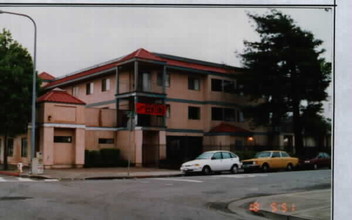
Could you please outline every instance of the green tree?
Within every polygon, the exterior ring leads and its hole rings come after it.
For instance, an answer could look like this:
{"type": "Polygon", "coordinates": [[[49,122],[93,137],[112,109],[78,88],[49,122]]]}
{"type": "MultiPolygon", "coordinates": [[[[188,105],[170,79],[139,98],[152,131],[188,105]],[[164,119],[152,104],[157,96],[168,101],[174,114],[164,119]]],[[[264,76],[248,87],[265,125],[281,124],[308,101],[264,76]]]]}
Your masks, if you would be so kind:
{"type": "Polygon", "coordinates": [[[302,134],[303,126],[301,119],[302,113],[308,106],[316,106],[314,114],[318,114],[321,110],[321,102],[327,98],[327,94],[325,91],[330,82],[331,64],[326,62],[320,55],[325,51],[319,48],[323,42],[314,38],[313,34],[298,27],[291,17],[275,10],[271,10],[268,14],[262,16],[250,14],[247,15],[256,22],[256,31],[260,37],[259,42],[252,42],[244,41],[245,49],[241,56],[243,65],[248,71],[240,79],[244,85],[244,93],[250,96],[253,104],[245,109],[246,115],[257,125],[271,126],[273,132],[279,131],[281,123],[289,117],[293,117],[293,128],[295,136],[295,145],[297,153],[303,152],[303,138],[302,134]]]}
{"type": "Polygon", "coordinates": [[[331,135],[331,121],[332,120],[324,118],[321,114],[316,114],[317,110],[319,113],[319,110],[320,106],[314,106],[308,106],[304,110],[302,114],[302,122],[304,131],[304,135],[313,138],[317,144],[319,150],[322,151],[324,147],[328,147],[325,142],[327,136],[331,135]]]}
{"type": "Polygon", "coordinates": [[[11,33],[4,29],[0,35],[0,100],[1,104],[0,111],[0,133],[4,138],[4,155],[3,153],[4,169],[8,170],[8,163],[7,159],[8,153],[8,138],[25,132],[27,128],[31,113],[32,85],[33,63],[30,55],[26,49],[16,41],[12,37],[11,33]]]}

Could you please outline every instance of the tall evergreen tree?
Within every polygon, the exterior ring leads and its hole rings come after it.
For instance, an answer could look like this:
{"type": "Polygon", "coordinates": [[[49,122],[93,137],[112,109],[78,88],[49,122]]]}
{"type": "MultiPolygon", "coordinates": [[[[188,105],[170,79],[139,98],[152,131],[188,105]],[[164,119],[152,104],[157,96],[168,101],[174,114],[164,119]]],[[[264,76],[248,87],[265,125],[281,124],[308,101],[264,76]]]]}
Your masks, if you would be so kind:
{"type": "Polygon", "coordinates": [[[31,110],[33,65],[31,57],[27,50],[21,45],[17,41],[13,40],[10,32],[4,29],[0,35],[0,100],[1,104],[0,109],[0,133],[4,138],[4,152],[3,156],[4,166],[4,170],[8,169],[8,163],[7,159],[8,155],[8,138],[25,132],[29,122],[31,110]]]}
{"type": "Polygon", "coordinates": [[[251,97],[255,104],[249,106],[246,110],[248,117],[252,119],[255,124],[262,125],[271,126],[273,132],[278,131],[282,122],[290,115],[293,119],[293,128],[295,136],[295,145],[297,154],[302,152],[303,144],[303,140],[302,131],[303,127],[301,119],[302,113],[304,109],[310,106],[316,106],[314,114],[318,114],[321,110],[320,103],[328,98],[325,91],[330,82],[331,65],[319,56],[325,51],[319,48],[323,41],[314,38],[313,34],[298,27],[289,16],[275,10],[271,10],[270,13],[262,16],[258,15],[248,14],[250,18],[254,20],[256,24],[256,30],[260,37],[260,41],[256,42],[251,42],[245,41],[245,50],[241,55],[243,66],[249,70],[240,79],[244,85],[244,92],[251,97]]]}

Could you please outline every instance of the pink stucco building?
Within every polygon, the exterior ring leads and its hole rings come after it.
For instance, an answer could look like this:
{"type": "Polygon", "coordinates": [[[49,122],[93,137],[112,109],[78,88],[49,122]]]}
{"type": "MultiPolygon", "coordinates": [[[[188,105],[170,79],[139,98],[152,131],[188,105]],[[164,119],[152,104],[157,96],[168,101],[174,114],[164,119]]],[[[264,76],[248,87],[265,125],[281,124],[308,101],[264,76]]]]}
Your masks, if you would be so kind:
{"type": "MultiPolygon", "coordinates": [[[[93,66],[61,78],[55,78],[46,73],[39,75],[44,81],[43,86],[47,93],[38,98],[38,112],[37,151],[42,151],[44,168],[82,167],[84,163],[84,150],[96,150],[104,148],[119,148],[124,159],[130,158],[138,166],[158,166],[159,162],[167,160],[177,163],[193,158],[202,151],[219,148],[232,150],[239,149],[243,146],[266,144],[266,128],[254,128],[244,119],[241,107],[249,100],[239,92],[236,77],[244,70],[230,66],[163,54],[152,53],[144,49],[138,49],[132,53],[117,59],[93,66]]],[[[9,156],[9,162],[14,163],[20,162],[28,163],[29,155],[28,145],[30,136],[25,134],[12,139],[12,149],[9,156]]],[[[278,144],[283,145],[288,136],[284,134],[278,139],[278,144]]]]}

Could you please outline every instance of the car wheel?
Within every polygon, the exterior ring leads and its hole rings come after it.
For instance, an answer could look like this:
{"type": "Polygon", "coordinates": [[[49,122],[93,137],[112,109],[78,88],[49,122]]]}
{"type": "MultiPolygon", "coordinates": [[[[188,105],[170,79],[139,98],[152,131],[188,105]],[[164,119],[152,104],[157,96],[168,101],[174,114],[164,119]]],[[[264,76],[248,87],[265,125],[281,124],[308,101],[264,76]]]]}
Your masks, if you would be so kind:
{"type": "Polygon", "coordinates": [[[318,165],[317,164],[313,164],[313,169],[316,170],[318,169],[318,165]]]}
{"type": "Polygon", "coordinates": [[[263,163],[262,170],[264,172],[268,172],[269,170],[269,165],[265,163],[264,165],[263,163]]]}
{"type": "Polygon", "coordinates": [[[289,163],[286,168],[288,172],[289,171],[292,171],[293,169],[293,167],[291,163],[289,163]]]}
{"type": "Polygon", "coordinates": [[[231,168],[231,173],[234,174],[238,173],[238,167],[235,163],[231,168]]]}
{"type": "Polygon", "coordinates": [[[211,174],[211,170],[209,166],[205,166],[202,170],[202,173],[206,175],[207,175],[211,174]]]}

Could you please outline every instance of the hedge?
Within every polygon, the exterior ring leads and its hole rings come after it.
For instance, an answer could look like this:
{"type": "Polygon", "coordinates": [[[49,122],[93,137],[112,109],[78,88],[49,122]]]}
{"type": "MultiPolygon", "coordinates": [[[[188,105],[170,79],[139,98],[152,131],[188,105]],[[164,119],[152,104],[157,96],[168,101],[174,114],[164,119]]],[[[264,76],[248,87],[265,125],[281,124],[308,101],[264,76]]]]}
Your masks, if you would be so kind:
{"type": "Polygon", "coordinates": [[[85,150],[85,167],[126,167],[128,163],[127,161],[121,159],[120,156],[120,150],[118,149],[112,149],[108,148],[110,149],[102,149],[98,151],[96,150],[88,151],[90,150],[85,150]]]}

